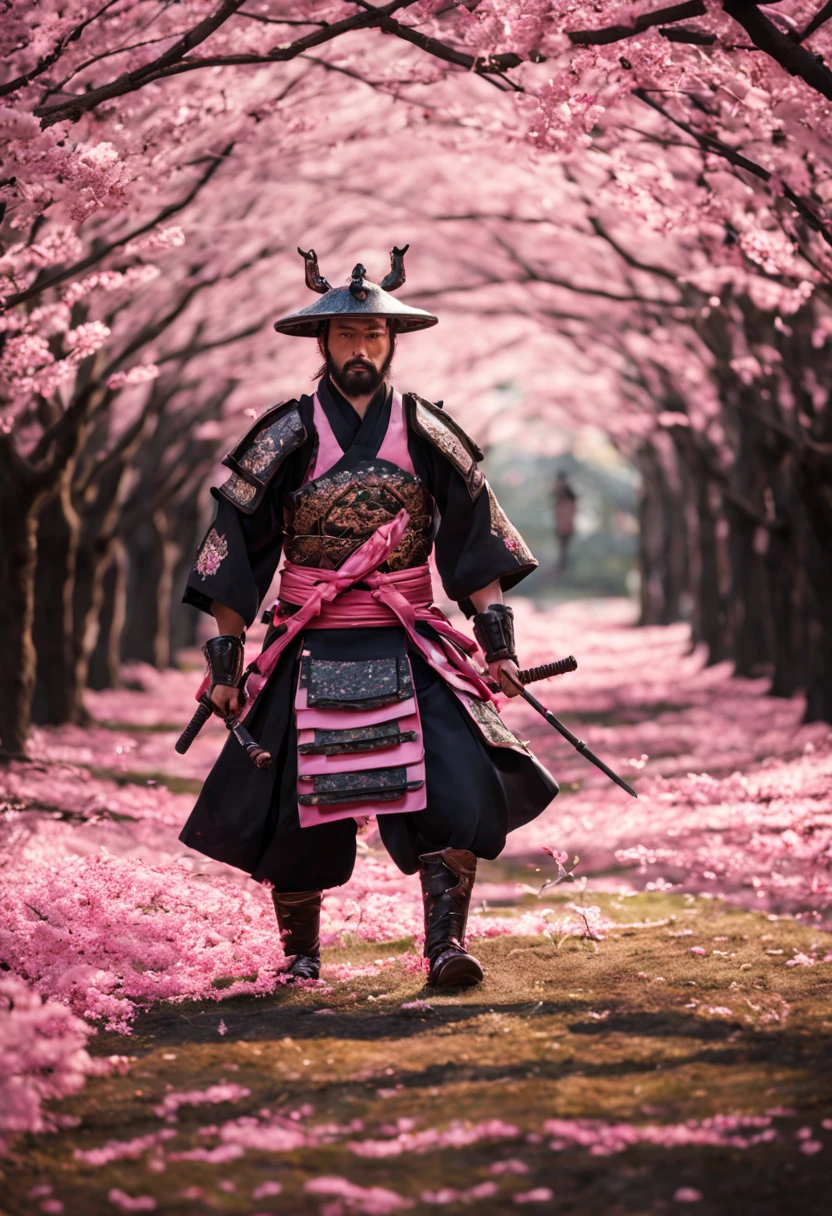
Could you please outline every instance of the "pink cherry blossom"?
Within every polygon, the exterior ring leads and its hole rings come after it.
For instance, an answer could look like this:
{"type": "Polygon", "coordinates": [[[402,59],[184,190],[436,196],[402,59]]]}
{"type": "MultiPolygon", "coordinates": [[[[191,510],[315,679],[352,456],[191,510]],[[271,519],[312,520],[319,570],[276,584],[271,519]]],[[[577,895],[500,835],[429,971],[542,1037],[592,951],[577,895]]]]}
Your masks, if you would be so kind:
{"type": "Polygon", "coordinates": [[[19,978],[8,972],[0,973],[0,1151],[7,1151],[10,1136],[19,1131],[49,1131],[58,1126],[58,1121],[41,1108],[45,1100],[63,1097],[81,1090],[89,1073],[107,1071],[107,1064],[95,1067],[85,1047],[91,1030],[63,1005],[55,1001],[44,999],[19,978]]]}
{"type": "Polygon", "coordinates": [[[279,1195],[283,1190],[282,1184],[276,1181],[268,1180],[257,1186],[252,1192],[251,1198],[256,1199],[279,1195]]]}
{"type": "Polygon", "coordinates": [[[175,1136],[174,1129],[164,1129],[125,1141],[111,1140],[99,1148],[87,1150],[74,1149],[74,1158],[88,1165],[101,1166],[116,1160],[137,1159],[154,1147],[175,1136]]]}
{"type": "Polygon", "coordinates": [[[304,1190],[311,1194],[336,1195],[344,1200],[348,1210],[372,1216],[389,1216],[393,1213],[413,1207],[413,1202],[386,1188],[380,1187],[362,1187],[343,1178],[334,1176],[330,1177],[325,1176],[308,1180],[304,1185],[304,1190]]]}
{"type": "Polygon", "coordinates": [[[154,1107],[154,1112],[161,1118],[174,1122],[179,1108],[184,1105],[214,1104],[224,1102],[235,1102],[249,1096],[251,1091],[247,1088],[233,1083],[214,1084],[205,1090],[173,1091],[165,1095],[162,1101],[154,1107]]]}
{"type": "Polygon", "coordinates": [[[108,1193],[109,1202],[123,1212],[136,1212],[155,1211],[158,1206],[157,1201],[150,1196],[131,1196],[118,1188],[112,1188],[108,1193]]]}

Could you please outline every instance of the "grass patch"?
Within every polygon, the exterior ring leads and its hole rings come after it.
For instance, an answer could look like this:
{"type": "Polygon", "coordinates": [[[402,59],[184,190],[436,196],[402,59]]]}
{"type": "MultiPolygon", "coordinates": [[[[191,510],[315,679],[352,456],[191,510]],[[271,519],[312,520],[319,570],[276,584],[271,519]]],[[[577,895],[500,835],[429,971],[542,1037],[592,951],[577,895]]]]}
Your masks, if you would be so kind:
{"type": "Polygon", "coordinates": [[[181,732],[183,728],[182,724],[161,722],[137,724],[137,723],[112,719],[102,720],[93,719],[90,724],[95,727],[115,732],[138,733],[154,733],[181,732]]]}
{"type": "Polygon", "coordinates": [[[162,785],[175,794],[199,794],[202,788],[203,782],[195,778],[178,777],[161,771],[121,771],[101,766],[86,766],[92,776],[102,780],[111,781],[118,786],[133,785],[145,786],[150,785],[162,785]]]}

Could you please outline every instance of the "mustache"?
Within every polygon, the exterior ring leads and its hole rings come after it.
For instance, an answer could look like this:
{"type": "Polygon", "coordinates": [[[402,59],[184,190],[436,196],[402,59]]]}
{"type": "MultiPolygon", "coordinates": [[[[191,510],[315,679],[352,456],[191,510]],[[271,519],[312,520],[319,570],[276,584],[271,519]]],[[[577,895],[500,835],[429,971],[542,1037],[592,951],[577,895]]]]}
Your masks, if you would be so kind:
{"type": "Polygon", "coordinates": [[[349,362],[344,365],[344,372],[353,369],[364,369],[375,370],[375,366],[367,361],[357,359],[349,362]]]}

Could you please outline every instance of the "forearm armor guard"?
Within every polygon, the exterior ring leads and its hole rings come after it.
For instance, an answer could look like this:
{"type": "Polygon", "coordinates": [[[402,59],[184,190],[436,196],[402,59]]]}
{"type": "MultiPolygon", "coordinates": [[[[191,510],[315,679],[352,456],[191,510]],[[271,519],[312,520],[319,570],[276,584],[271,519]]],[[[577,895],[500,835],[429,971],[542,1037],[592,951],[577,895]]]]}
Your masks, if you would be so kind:
{"type": "Polygon", "coordinates": [[[509,660],[517,663],[514,632],[514,616],[512,608],[504,604],[492,604],[484,611],[477,613],[473,619],[473,631],[476,639],[485,656],[487,663],[509,660]]]}
{"type": "Polygon", "coordinates": [[[203,647],[203,653],[207,661],[212,690],[217,685],[237,687],[242,676],[244,657],[244,639],[233,635],[219,635],[206,642],[203,647]]]}

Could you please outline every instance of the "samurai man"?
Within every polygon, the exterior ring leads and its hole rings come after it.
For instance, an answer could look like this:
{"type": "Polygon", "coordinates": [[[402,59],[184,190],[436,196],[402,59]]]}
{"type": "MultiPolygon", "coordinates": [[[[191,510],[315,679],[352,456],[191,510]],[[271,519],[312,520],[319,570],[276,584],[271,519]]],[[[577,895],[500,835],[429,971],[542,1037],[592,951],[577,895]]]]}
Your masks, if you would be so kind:
{"type": "Polygon", "coordinates": [[[270,887],[292,978],[319,978],[321,893],[349,881],[355,863],[357,822],[376,815],[382,841],[401,872],[419,873],[424,904],[428,984],[440,987],[477,984],[484,971],[466,949],[466,924],[478,860],[499,857],[509,831],[539,816],[558,792],[558,784],[500,718],[493,689],[516,695],[504,672],[517,677],[513,613],[502,598],[538,565],[501,509],[479,468],[482,452],[441,404],[392,389],[391,370],[398,337],[436,325],[438,318],[391,295],[404,281],[403,250],[393,250],[391,271],[378,286],[358,264],[347,286],[333,287],[321,276],[314,251],[304,254],[307,285],[321,298],[274,324],[279,333],[316,340],[324,362],[316,390],[265,410],[224,460],[232,475],[213,492],[217,511],[192,568],[183,601],[214,615],[219,633],[204,646],[209,671],[203,688],[222,717],[245,716],[245,727],[274,760],[271,770],[256,767],[236,739],[229,737],[179,838],[192,849],[242,869],[270,887]],[[244,631],[255,619],[282,557],[278,596],[263,618],[269,626],[261,653],[243,676],[244,631]],[[432,551],[445,593],[469,617],[487,668],[471,661],[479,648],[434,606],[429,559],[432,551]]]}

